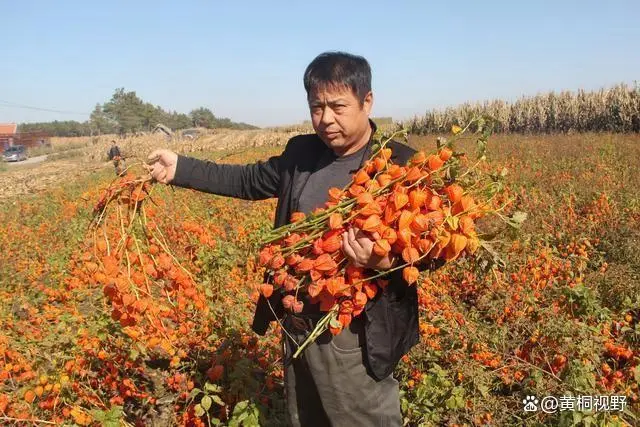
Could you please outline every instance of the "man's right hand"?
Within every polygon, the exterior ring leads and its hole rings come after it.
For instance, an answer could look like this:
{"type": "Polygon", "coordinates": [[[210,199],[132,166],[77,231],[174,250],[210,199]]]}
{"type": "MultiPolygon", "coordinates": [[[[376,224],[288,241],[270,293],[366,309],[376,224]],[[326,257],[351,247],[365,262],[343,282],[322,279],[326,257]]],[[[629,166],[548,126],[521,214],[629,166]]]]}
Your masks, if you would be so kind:
{"type": "Polygon", "coordinates": [[[146,167],[152,177],[158,182],[165,184],[169,184],[174,179],[176,171],[178,156],[176,153],[166,149],[160,149],[152,152],[148,157],[148,166],[146,167]]]}

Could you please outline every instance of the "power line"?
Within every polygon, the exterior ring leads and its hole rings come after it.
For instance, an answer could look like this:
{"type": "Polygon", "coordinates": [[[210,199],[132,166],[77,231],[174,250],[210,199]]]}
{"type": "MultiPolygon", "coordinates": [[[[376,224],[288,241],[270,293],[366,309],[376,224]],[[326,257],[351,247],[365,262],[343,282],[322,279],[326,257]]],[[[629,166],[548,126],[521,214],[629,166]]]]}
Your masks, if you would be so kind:
{"type": "Polygon", "coordinates": [[[22,104],[14,103],[9,101],[1,100],[0,98],[0,107],[15,108],[20,108],[33,110],[38,111],[57,113],[63,114],[82,115],[87,115],[87,113],[83,113],[74,111],[69,111],[61,110],[30,106],[22,104]]]}

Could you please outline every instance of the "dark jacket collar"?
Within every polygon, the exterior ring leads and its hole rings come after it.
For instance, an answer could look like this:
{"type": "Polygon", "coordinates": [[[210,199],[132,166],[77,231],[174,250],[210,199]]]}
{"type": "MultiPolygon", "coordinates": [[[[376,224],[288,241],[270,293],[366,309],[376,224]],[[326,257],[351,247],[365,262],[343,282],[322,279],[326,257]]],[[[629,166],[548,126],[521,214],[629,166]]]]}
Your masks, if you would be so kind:
{"type": "Polygon", "coordinates": [[[373,153],[372,150],[374,144],[373,141],[378,129],[376,124],[370,118],[369,121],[372,131],[368,142],[367,143],[364,155],[360,164],[360,167],[362,167],[365,161],[369,159],[373,153]]]}
{"type": "MultiPolygon", "coordinates": [[[[323,142],[317,134],[311,134],[314,138],[317,147],[312,150],[318,149],[317,155],[307,157],[312,160],[313,164],[297,165],[293,175],[292,183],[292,187],[289,211],[292,213],[298,209],[298,202],[303,189],[315,167],[317,163],[330,148],[323,142]]],[[[367,144],[360,163],[360,167],[371,157],[374,137],[377,131],[377,125],[369,118],[369,122],[372,130],[371,135],[367,144]]]]}

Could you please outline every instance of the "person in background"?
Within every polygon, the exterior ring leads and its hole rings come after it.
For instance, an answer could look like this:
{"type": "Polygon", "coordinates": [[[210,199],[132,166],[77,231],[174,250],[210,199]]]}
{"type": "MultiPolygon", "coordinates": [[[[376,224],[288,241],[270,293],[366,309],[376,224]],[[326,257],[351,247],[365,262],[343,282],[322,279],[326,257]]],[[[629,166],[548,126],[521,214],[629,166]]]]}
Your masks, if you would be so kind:
{"type": "Polygon", "coordinates": [[[112,145],[110,149],[108,154],[109,160],[113,161],[116,175],[120,175],[124,168],[124,161],[121,154],[119,147],[116,141],[112,139],[112,145]]]}

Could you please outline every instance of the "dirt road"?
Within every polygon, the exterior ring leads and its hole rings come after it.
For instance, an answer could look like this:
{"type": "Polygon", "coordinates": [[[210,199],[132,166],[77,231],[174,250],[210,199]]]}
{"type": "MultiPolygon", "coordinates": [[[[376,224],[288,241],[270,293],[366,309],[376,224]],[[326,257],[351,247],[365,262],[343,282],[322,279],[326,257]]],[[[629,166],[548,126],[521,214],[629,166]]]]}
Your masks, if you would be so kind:
{"type": "Polygon", "coordinates": [[[31,157],[24,161],[16,162],[8,162],[4,163],[6,164],[10,167],[22,166],[23,165],[28,165],[42,162],[47,159],[47,155],[43,155],[39,156],[31,157]]]}

